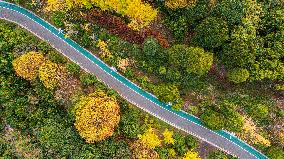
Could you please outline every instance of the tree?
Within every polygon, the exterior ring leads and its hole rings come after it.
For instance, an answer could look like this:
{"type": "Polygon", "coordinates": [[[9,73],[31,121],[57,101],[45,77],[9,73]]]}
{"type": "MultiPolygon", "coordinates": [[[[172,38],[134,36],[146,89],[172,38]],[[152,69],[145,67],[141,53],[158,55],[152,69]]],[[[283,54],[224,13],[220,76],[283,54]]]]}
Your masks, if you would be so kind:
{"type": "Polygon", "coordinates": [[[108,97],[103,91],[98,91],[94,93],[87,96],[82,96],[79,102],[75,104],[74,110],[75,114],[75,126],[81,137],[85,139],[87,143],[92,143],[103,140],[109,137],[113,134],[115,128],[118,124],[120,119],[119,110],[119,106],[116,101],[116,99],[112,97],[108,97]]]}
{"type": "Polygon", "coordinates": [[[50,61],[48,61],[46,62],[40,66],[38,72],[39,70],[39,77],[40,79],[43,83],[46,88],[50,89],[54,89],[62,78],[66,78],[63,76],[65,75],[64,68],[58,65],[57,64],[50,61]]]}
{"type": "Polygon", "coordinates": [[[193,42],[197,44],[197,45],[208,49],[212,49],[217,48],[223,45],[229,38],[229,32],[228,28],[227,23],[226,21],[220,18],[212,17],[208,17],[199,24],[195,29],[196,35],[193,40],[193,42]]]}
{"type": "Polygon", "coordinates": [[[165,53],[164,52],[163,48],[162,48],[156,39],[151,37],[146,39],[145,40],[143,44],[143,51],[145,55],[145,60],[153,66],[154,66],[158,67],[163,65],[167,58],[165,53]]]}
{"type": "Polygon", "coordinates": [[[42,54],[35,52],[29,52],[19,57],[13,61],[13,67],[17,75],[24,78],[25,79],[30,80],[34,80],[38,75],[38,70],[41,65],[45,63],[46,60],[42,54]]]}
{"type": "Polygon", "coordinates": [[[171,48],[167,50],[169,57],[169,63],[175,67],[177,67],[181,70],[185,70],[188,73],[192,73],[199,76],[206,74],[210,69],[213,63],[213,54],[211,53],[205,52],[204,49],[196,47],[187,47],[184,45],[176,45],[171,48]]]}
{"type": "Polygon", "coordinates": [[[242,1],[224,0],[219,3],[218,3],[216,7],[215,14],[219,15],[223,17],[227,20],[229,25],[232,26],[237,25],[241,23],[241,19],[245,16],[245,5],[242,1]]]}
{"type": "Polygon", "coordinates": [[[249,71],[246,69],[240,68],[236,68],[234,69],[229,71],[228,73],[228,77],[229,81],[231,81],[235,83],[241,83],[246,81],[249,77],[249,71]]]}
{"type": "Polygon", "coordinates": [[[250,23],[249,23],[245,26],[239,26],[232,31],[231,36],[231,43],[224,45],[222,54],[221,56],[223,61],[227,67],[231,69],[236,67],[241,68],[246,68],[253,65],[254,64],[256,59],[257,49],[260,46],[259,41],[256,36],[256,27],[254,26],[250,23]]]}

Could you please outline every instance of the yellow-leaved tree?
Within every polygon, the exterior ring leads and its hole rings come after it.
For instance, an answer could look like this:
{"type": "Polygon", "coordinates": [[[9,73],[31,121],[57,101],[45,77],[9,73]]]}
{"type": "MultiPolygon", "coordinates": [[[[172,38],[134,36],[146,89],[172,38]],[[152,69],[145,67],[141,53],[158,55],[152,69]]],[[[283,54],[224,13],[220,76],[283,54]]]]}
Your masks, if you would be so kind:
{"type": "Polygon", "coordinates": [[[184,155],[183,159],[202,159],[200,158],[198,153],[192,150],[188,150],[186,154],[184,155]]]}
{"type": "Polygon", "coordinates": [[[15,59],[12,64],[15,71],[17,75],[27,80],[34,80],[38,75],[38,70],[39,68],[46,60],[42,54],[37,52],[29,52],[15,59]]]}
{"type": "Polygon", "coordinates": [[[161,145],[161,141],[154,131],[153,128],[149,128],[144,134],[138,136],[138,137],[141,141],[143,145],[144,145],[150,149],[152,149],[156,148],[156,147],[161,145]]]}
{"type": "Polygon", "coordinates": [[[46,88],[50,89],[54,89],[57,85],[60,80],[64,78],[62,75],[63,69],[63,67],[61,67],[55,63],[52,62],[48,60],[45,63],[40,66],[38,72],[39,70],[39,77],[40,79],[43,83],[46,88]]]}
{"type": "Polygon", "coordinates": [[[75,127],[79,133],[81,137],[85,139],[87,143],[92,143],[103,140],[109,137],[113,134],[115,128],[119,122],[120,118],[120,109],[116,99],[112,97],[108,97],[103,91],[98,91],[94,93],[87,96],[82,96],[79,101],[75,105],[74,109],[75,115],[75,127]]]}
{"type": "Polygon", "coordinates": [[[149,4],[142,2],[142,0],[47,0],[47,5],[46,10],[49,11],[53,11],[62,10],[63,8],[82,7],[90,8],[93,5],[103,10],[114,11],[118,13],[126,16],[130,18],[131,21],[128,26],[135,30],[139,30],[144,27],[148,26],[156,17],[158,12],[157,10],[152,8],[149,4]]]}

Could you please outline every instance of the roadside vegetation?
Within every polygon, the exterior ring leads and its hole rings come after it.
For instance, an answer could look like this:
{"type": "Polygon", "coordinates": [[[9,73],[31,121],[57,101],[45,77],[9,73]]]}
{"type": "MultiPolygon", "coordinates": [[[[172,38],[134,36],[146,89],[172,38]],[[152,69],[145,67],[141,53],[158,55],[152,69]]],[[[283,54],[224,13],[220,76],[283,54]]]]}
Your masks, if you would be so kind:
{"type": "MultiPolygon", "coordinates": [[[[124,1],[112,0],[101,1],[59,0],[34,1],[10,0],[31,10],[64,31],[66,37],[74,40],[113,67],[126,77],[154,95],[177,111],[182,110],[199,117],[206,126],[214,130],[225,130],[231,132],[273,159],[282,159],[284,155],[284,107],[283,103],[284,79],[284,5],[282,1],[274,0],[261,1],[251,0],[232,1],[228,0],[175,0],[155,1],[128,0],[124,1]]],[[[68,60],[46,44],[12,24],[1,21],[0,25],[1,77],[1,111],[2,133],[0,154],[17,156],[34,155],[39,158],[45,156],[83,158],[169,158],[231,158],[221,152],[215,151],[198,154],[201,142],[191,136],[182,133],[144,113],[122,99],[115,91],[111,90],[98,81],[94,76],[85,72],[77,65],[68,60]],[[10,137],[16,134],[17,138],[10,142],[10,137]],[[25,145],[16,144],[25,141],[25,145]]]]}

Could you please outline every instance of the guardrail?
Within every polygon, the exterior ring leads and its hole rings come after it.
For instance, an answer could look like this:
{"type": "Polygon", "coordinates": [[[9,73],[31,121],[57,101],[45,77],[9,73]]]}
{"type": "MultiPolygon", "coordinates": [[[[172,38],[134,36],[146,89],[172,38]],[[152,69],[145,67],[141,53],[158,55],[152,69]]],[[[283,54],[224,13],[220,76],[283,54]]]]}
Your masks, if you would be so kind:
{"type": "MultiPolygon", "coordinates": [[[[106,72],[111,75],[122,83],[124,84],[134,91],[150,101],[167,110],[196,124],[205,127],[202,123],[199,118],[189,114],[183,111],[176,111],[166,104],[159,101],[156,97],[140,88],[140,87],[130,81],[112,69],[107,65],[105,63],[72,40],[68,38],[66,38],[62,32],[61,32],[56,28],[50,24],[29,11],[21,7],[14,4],[3,1],[0,0],[0,7],[15,11],[20,13],[28,17],[34,21],[41,25],[54,34],[55,34],[60,38],[71,46],[79,51],[79,52],[92,61],[100,67],[106,72]]],[[[225,131],[221,130],[222,131],[215,131],[213,132],[223,137],[237,145],[254,156],[259,159],[268,159],[266,156],[251,146],[246,143],[235,136],[225,131]]]]}

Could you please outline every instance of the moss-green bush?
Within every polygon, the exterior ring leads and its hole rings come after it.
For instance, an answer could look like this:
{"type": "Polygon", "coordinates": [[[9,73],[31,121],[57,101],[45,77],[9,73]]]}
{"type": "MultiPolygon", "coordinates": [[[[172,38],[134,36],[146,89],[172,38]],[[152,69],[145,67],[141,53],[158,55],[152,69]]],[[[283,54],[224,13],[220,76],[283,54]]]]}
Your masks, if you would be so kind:
{"type": "Polygon", "coordinates": [[[230,70],[228,73],[228,77],[229,81],[236,83],[241,83],[247,81],[247,80],[249,77],[249,71],[247,69],[237,68],[236,69],[230,70]]]}

